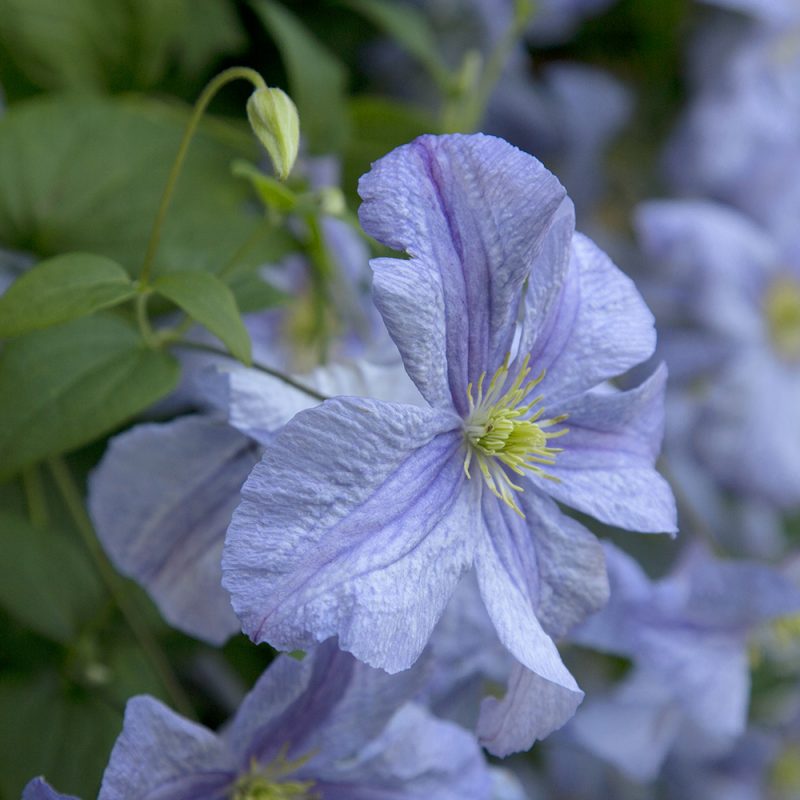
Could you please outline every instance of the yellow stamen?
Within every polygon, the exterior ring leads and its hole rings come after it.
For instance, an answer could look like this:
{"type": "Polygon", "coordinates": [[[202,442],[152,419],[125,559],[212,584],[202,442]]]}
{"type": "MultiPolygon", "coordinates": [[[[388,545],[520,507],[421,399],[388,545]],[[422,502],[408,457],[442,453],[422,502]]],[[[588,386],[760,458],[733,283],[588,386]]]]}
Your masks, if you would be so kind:
{"type": "Polygon", "coordinates": [[[800,360],[800,282],[787,275],[775,279],[768,289],[764,297],[764,307],[773,343],[780,354],[786,358],[793,361],[800,360]]]}
{"type": "Polygon", "coordinates": [[[551,431],[546,429],[565,421],[567,414],[540,420],[546,409],[540,408],[531,415],[527,416],[544,398],[540,395],[528,401],[529,395],[544,377],[544,371],[530,380],[529,355],[525,358],[516,376],[507,390],[503,392],[509,373],[509,355],[491,378],[485,394],[483,390],[486,373],[480,375],[477,385],[477,396],[473,399],[473,382],[467,386],[469,413],[464,429],[467,441],[464,469],[467,478],[471,478],[470,469],[474,456],[488,489],[521,516],[525,516],[513,498],[512,492],[522,492],[523,488],[512,482],[507,469],[522,476],[528,472],[549,480],[559,480],[537,465],[554,465],[556,456],[564,449],[550,446],[548,441],[568,434],[567,428],[551,431]]]}
{"type": "Polygon", "coordinates": [[[261,765],[254,757],[251,761],[250,770],[239,776],[230,789],[230,800],[318,800],[319,794],[311,791],[315,781],[288,781],[282,780],[303,766],[314,754],[308,754],[292,761],[287,760],[288,745],[282,748],[273,761],[266,765],[261,765]]]}

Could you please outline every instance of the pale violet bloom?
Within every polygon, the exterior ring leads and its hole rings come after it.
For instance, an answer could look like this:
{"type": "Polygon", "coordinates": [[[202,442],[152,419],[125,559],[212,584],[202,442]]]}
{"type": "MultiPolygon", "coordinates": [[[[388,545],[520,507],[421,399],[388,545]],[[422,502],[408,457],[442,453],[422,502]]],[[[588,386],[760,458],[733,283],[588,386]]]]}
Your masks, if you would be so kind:
{"type": "MultiPolygon", "coordinates": [[[[182,717],[151,696],[137,696],[128,701],[122,733],[114,746],[103,779],[98,800],[255,800],[259,798],[282,798],[300,800],[364,800],[436,798],[443,800],[492,800],[492,777],[475,739],[454,724],[436,719],[421,706],[407,702],[419,681],[418,670],[394,677],[366,667],[328,641],[300,661],[281,655],[264,673],[231,720],[218,734],[182,717]]],[[[33,795],[30,800],[48,800],[48,795],[33,795]]]]}
{"type": "Polygon", "coordinates": [[[640,206],[636,220],[641,245],[648,261],[659,266],[653,298],[662,330],[663,351],[672,375],[691,387],[691,440],[695,456],[721,483],[737,492],[787,509],[800,505],[800,343],[800,236],[791,247],[732,209],[707,201],[654,201],[640,206]]]}
{"type": "Polygon", "coordinates": [[[639,781],[655,778],[669,753],[688,754],[695,760],[716,758],[728,751],[745,731],[750,687],[748,638],[760,625],[800,611],[800,590],[777,569],[755,562],[716,559],[700,545],[691,548],[673,573],[653,583],[633,559],[608,543],[605,548],[612,593],[608,606],[585,622],[571,637],[580,644],[632,659],[632,671],[606,695],[591,697],[570,724],[569,733],[589,750],[639,781]]]}
{"type": "Polygon", "coordinates": [[[247,481],[229,530],[223,558],[223,580],[246,634],[284,650],[308,647],[333,635],[360,660],[395,673],[418,659],[461,576],[474,568],[482,597],[499,638],[520,665],[519,691],[529,683],[545,685],[550,718],[568,718],[582,697],[562,662],[550,634],[559,635],[564,619],[587,614],[604,602],[606,589],[601,549],[589,532],[559,511],[556,500],[616,526],[647,532],[676,530],[672,493],[653,467],[661,439],[664,369],[632,391],[620,392],[606,382],[651,355],[655,342],[652,317],[632,284],[589,240],[575,233],[572,207],[561,185],[537,160],[490,136],[424,136],[382,158],[360,182],[362,226],[371,236],[412,258],[373,260],[375,300],[409,374],[425,400],[424,407],[342,396],[297,415],[277,436],[247,481]]]}

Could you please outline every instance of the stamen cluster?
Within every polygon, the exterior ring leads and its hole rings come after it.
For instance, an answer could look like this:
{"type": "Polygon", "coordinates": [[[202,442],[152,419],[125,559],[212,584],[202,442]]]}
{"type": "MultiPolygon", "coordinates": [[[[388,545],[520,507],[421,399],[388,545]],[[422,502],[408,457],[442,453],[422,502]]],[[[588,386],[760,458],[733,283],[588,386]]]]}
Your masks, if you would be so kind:
{"type": "Polygon", "coordinates": [[[539,465],[554,465],[556,455],[563,449],[549,446],[549,440],[568,434],[567,427],[552,431],[546,429],[566,420],[567,414],[541,420],[545,412],[544,406],[531,414],[543,398],[542,394],[529,399],[531,393],[544,377],[545,372],[530,380],[529,356],[526,356],[517,375],[507,390],[503,393],[509,374],[509,354],[502,364],[491,379],[484,395],[485,372],[479,377],[475,398],[472,383],[467,386],[469,414],[464,428],[468,445],[464,465],[465,474],[470,478],[470,467],[474,456],[488,489],[519,514],[524,515],[513,498],[511,490],[519,492],[524,490],[512,481],[505,467],[520,475],[530,472],[548,480],[558,480],[539,465]]]}
{"type": "Polygon", "coordinates": [[[283,781],[282,779],[298,769],[308,760],[308,756],[292,761],[286,760],[283,750],[272,763],[264,766],[253,758],[249,771],[239,776],[232,788],[230,796],[231,800],[317,800],[319,794],[310,792],[314,785],[314,781],[283,781]]]}
{"type": "Polygon", "coordinates": [[[782,276],[771,285],[766,294],[765,303],[766,314],[774,344],[778,351],[785,357],[793,361],[800,360],[800,283],[788,276],[782,276]]]}

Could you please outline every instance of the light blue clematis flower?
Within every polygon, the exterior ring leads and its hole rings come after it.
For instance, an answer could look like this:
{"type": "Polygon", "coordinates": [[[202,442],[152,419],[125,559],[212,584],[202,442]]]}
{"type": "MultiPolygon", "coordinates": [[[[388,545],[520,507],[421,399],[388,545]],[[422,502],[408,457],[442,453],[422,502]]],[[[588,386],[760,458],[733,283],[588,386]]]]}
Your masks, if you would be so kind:
{"type": "Polygon", "coordinates": [[[230,527],[223,556],[223,580],[246,634],[282,649],[305,648],[338,633],[340,646],[369,664],[394,672],[408,668],[418,658],[462,575],[474,567],[482,597],[501,642],[527,672],[555,689],[562,714],[571,714],[582,696],[547,631],[560,631],[563,618],[598,607],[605,600],[605,577],[599,543],[578,523],[561,515],[555,501],[564,502],[607,523],[642,531],[675,531],[673,494],[653,466],[661,438],[664,369],[635,389],[622,393],[605,382],[651,355],[655,342],[652,317],[634,287],[590,241],[575,233],[572,208],[561,185],[537,160],[490,136],[422,137],[382,158],[360,182],[362,226],[387,246],[408,251],[412,259],[374,259],[374,298],[426,407],[341,397],[299,414],[280,432],[248,479],[230,527]]]}
{"type": "Polygon", "coordinates": [[[693,388],[691,438],[695,455],[720,483],[744,496],[753,497],[783,509],[800,506],[800,388],[800,238],[786,243],[732,209],[709,201],[651,201],[639,207],[636,219],[640,242],[649,261],[660,265],[657,309],[663,332],[664,355],[672,375],[693,388]]]}
{"type": "MultiPolygon", "coordinates": [[[[432,797],[448,800],[491,800],[493,778],[474,738],[456,725],[436,719],[420,706],[408,702],[421,678],[419,669],[394,678],[357,662],[330,641],[299,661],[282,655],[264,673],[227,726],[218,734],[187,720],[149,696],[136,696],[127,703],[124,725],[104,773],[99,800],[257,800],[374,800],[391,797],[399,800],[432,797]]],[[[41,779],[28,787],[31,800],[56,800],[60,795],[43,793],[41,779]]]]}
{"type": "Polygon", "coordinates": [[[800,590],[776,568],[753,562],[716,559],[702,546],[694,546],[671,575],[652,583],[633,559],[608,543],[605,547],[612,592],[608,606],[575,631],[571,639],[586,646],[629,657],[635,666],[629,675],[608,694],[590,699],[570,724],[569,732],[589,750],[639,780],[654,779],[670,752],[689,754],[696,760],[716,757],[727,752],[745,731],[750,685],[747,640],[759,625],[799,612],[800,590]]]}

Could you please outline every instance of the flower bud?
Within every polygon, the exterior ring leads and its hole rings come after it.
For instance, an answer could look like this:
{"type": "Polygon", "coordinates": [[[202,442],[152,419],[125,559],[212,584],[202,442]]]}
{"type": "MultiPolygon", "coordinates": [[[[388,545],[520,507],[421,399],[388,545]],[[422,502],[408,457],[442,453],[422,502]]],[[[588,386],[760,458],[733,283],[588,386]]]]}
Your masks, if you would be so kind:
{"type": "Polygon", "coordinates": [[[297,156],[299,144],[299,122],[297,110],[291,98],[279,88],[263,88],[255,91],[250,97],[247,104],[247,112],[250,125],[269,154],[275,171],[280,180],[286,180],[291,171],[297,156]]]}

